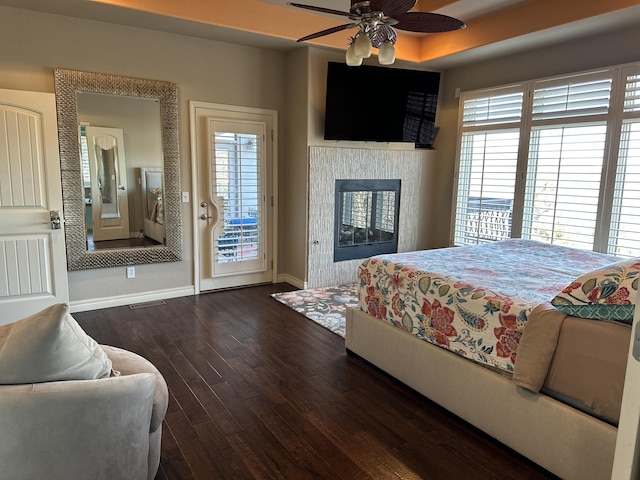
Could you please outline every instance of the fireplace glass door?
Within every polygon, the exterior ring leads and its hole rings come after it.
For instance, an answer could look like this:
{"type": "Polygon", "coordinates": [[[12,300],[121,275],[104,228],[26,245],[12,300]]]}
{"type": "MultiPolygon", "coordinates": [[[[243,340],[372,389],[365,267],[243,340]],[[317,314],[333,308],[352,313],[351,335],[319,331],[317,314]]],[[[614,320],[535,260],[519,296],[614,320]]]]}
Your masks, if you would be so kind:
{"type": "Polygon", "coordinates": [[[334,246],[334,261],[364,258],[374,255],[385,253],[395,253],[397,250],[400,180],[336,180],[336,204],[334,246]]]}

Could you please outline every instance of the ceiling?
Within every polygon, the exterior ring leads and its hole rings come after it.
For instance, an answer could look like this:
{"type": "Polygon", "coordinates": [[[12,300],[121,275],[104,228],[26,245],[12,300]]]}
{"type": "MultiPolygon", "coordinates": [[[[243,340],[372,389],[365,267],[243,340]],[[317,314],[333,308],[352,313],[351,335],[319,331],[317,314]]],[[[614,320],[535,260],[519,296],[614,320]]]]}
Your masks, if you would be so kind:
{"type": "MultiPolygon", "coordinates": [[[[446,14],[463,20],[468,26],[464,30],[435,34],[413,34],[399,31],[396,46],[397,58],[410,62],[428,65],[433,68],[445,68],[464,61],[470,61],[605,31],[640,24],[640,0],[419,0],[413,10],[446,14]]],[[[297,9],[287,5],[287,0],[0,0],[0,5],[144,28],[265,48],[288,49],[297,47],[296,39],[308,34],[345,23],[345,18],[297,9]]],[[[322,47],[345,50],[354,30],[347,30],[315,39],[309,43],[322,47]]],[[[297,0],[298,2],[348,12],[350,0],[297,0]]]]}

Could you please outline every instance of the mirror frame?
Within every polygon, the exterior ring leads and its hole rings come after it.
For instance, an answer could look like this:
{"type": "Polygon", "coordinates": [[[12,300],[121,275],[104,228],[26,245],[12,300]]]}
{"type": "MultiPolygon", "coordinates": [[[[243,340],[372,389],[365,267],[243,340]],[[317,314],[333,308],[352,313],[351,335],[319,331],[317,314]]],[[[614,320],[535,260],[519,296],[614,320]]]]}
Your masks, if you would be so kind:
{"type": "Polygon", "coordinates": [[[178,108],[177,87],[174,83],[63,69],[54,69],[54,75],[61,169],[62,190],[68,271],[176,261],[182,260],[181,189],[178,137],[178,108]],[[96,93],[158,99],[160,104],[164,177],[163,203],[165,226],[165,245],[88,251],[87,247],[84,198],[79,144],[77,98],[77,92],[96,93]]]}

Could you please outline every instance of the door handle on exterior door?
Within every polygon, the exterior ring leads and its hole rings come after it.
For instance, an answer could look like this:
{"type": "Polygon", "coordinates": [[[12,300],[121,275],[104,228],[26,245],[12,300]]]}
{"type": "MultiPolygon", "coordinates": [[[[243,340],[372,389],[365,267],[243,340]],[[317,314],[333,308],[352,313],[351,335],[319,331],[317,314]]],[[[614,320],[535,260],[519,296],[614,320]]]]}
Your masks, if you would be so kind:
{"type": "MultiPolygon", "coordinates": [[[[208,220],[212,218],[212,216],[204,213],[202,214],[201,214],[199,218],[202,220],[208,220]]],[[[202,201],[200,205],[202,208],[206,208],[208,205],[206,201],[202,201]]]]}
{"type": "Polygon", "coordinates": [[[61,222],[60,215],[59,211],[54,210],[50,210],[50,217],[51,227],[53,230],[60,229],[61,227],[61,222]]]}

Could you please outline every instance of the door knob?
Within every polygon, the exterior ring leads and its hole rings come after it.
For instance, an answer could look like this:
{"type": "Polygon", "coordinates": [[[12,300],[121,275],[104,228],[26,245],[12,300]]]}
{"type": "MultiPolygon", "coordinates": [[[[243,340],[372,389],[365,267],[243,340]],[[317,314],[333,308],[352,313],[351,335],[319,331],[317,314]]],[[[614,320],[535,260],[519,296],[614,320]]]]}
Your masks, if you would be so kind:
{"type": "Polygon", "coordinates": [[[205,214],[201,214],[199,218],[203,220],[208,220],[212,218],[212,216],[205,214]]]}
{"type": "Polygon", "coordinates": [[[59,211],[51,210],[50,212],[50,216],[51,228],[55,230],[61,228],[61,220],[59,211]]]}

